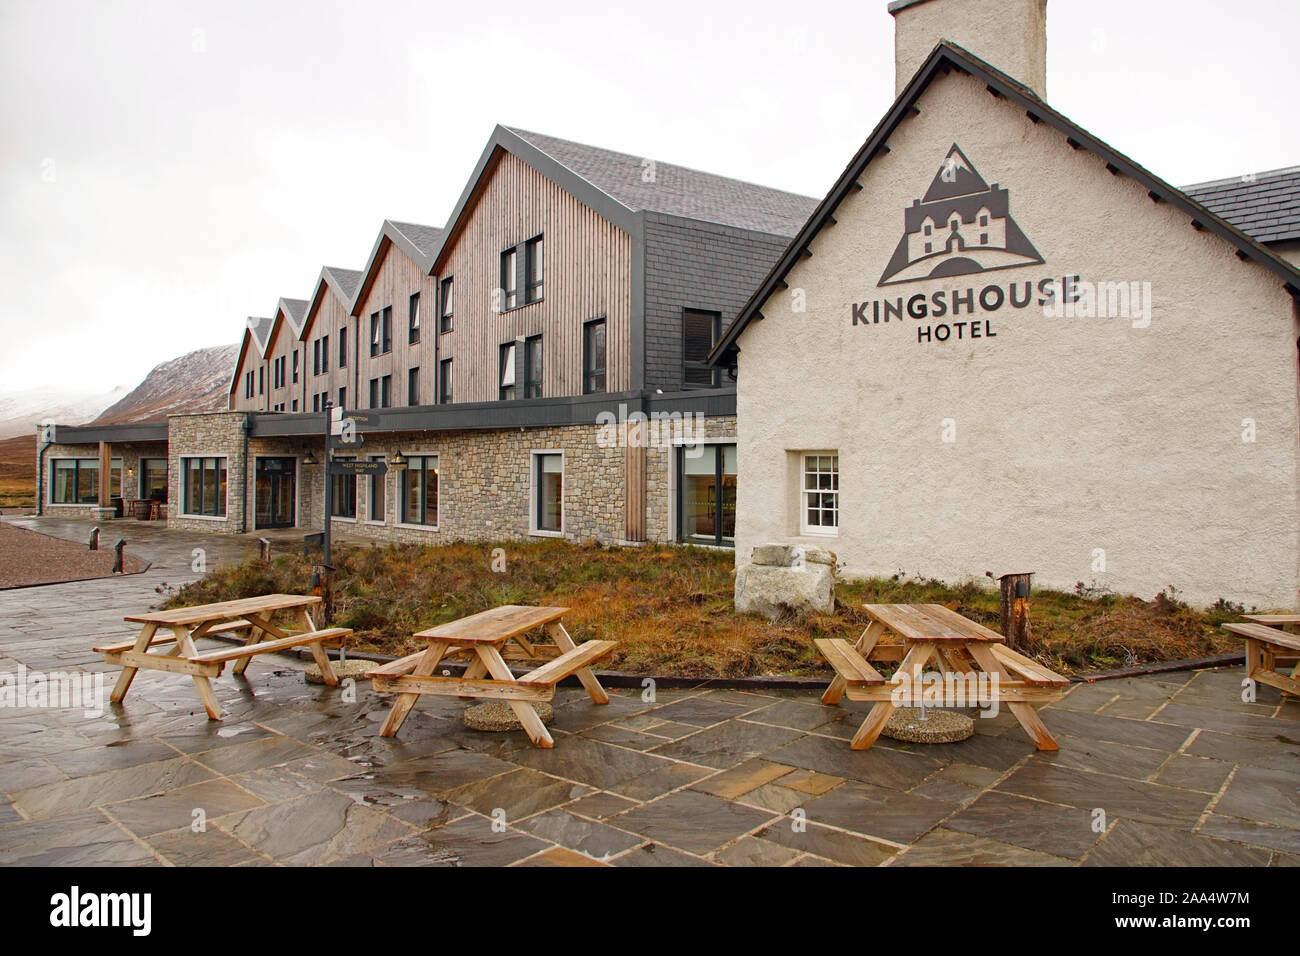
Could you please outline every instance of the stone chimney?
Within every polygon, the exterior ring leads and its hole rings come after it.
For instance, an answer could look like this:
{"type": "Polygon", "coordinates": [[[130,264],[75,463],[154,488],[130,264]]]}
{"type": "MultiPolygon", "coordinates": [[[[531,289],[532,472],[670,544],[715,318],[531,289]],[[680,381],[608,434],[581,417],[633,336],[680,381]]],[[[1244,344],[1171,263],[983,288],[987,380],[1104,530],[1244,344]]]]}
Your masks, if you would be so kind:
{"type": "Polygon", "coordinates": [[[887,6],[895,21],[896,96],[901,92],[939,41],[945,39],[965,49],[1030,88],[1041,98],[1046,99],[1046,0],[893,0],[887,6]]]}

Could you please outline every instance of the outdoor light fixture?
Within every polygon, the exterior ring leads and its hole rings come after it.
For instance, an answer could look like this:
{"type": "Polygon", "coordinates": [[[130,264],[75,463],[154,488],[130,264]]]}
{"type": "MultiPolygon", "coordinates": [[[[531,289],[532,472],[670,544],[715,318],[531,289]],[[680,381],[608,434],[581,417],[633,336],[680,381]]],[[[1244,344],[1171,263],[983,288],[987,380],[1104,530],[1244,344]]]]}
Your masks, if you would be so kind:
{"type": "Polygon", "coordinates": [[[388,461],[389,468],[395,471],[402,471],[406,469],[408,462],[399,449],[394,454],[388,461]]]}
{"type": "Polygon", "coordinates": [[[312,451],[308,449],[302,461],[303,466],[314,466],[319,464],[312,451]]]}

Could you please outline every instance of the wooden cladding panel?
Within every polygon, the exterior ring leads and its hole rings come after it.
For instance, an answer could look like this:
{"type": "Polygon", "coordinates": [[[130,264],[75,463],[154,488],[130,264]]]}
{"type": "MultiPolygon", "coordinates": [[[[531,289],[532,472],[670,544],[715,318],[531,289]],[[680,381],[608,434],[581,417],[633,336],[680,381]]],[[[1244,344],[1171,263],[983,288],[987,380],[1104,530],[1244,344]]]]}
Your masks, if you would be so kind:
{"type": "Polygon", "coordinates": [[[436,282],[397,246],[386,240],[374,279],[368,292],[355,310],[359,315],[359,342],[360,356],[357,365],[356,393],[347,403],[353,408],[369,408],[369,380],[392,375],[391,405],[398,406],[408,405],[407,378],[410,367],[420,366],[420,404],[433,404],[435,400],[434,380],[436,375],[435,340],[437,327],[435,311],[436,282]],[[392,306],[392,351],[370,357],[371,314],[392,306]],[[419,344],[408,345],[410,295],[420,293],[421,334],[419,344]]]}
{"type": "Polygon", "coordinates": [[[453,358],[454,379],[453,396],[457,402],[479,402],[499,399],[499,350],[502,343],[539,334],[543,335],[543,393],[544,397],[582,394],[582,334],[585,321],[603,316],[606,320],[608,392],[629,389],[631,241],[628,235],[510,153],[501,152],[439,273],[453,278],[455,289],[454,331],[442,337],[442,358],[453,358]],[[499,314],[493,310],[493,293],[500,285],[500,253],[538,235],[544,235],[544,288],[542,301],[499,314]]]}

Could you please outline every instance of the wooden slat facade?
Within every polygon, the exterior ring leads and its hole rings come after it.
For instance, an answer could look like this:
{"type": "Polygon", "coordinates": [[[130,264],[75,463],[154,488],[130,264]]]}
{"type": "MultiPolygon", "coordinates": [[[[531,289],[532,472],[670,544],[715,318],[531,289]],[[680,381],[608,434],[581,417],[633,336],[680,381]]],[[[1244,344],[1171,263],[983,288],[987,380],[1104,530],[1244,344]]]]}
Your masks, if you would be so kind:
{"type": "Polygon", "coordinates": [[[399,247],[385,238],[374,268],[373,280],[353,309],[354,334],[359,334],[359,342],[349,343],[359,349],[359,357],[355,361],[354,384],[349,385],[349,408],[370,408],[369,381],[391,374],[391,406],[411,405],[407,391],[408,369],[420,366],[420,395],[417,404],[433,404],[435,400],[436,351],[435,279],[424,274],[423,269],[399,247]],[[371,316],[389,305],[392,309],[392,351],[370,356],[371,316]],[[420,296],[421,322],[420,342],[415,345],[408,345],[409,311],[410,296],[418,292],[420,296]]]}
{"type": "Polygon", "coordinates": [[[327,392],[330,401],[337,403],[340,388],[347,388],[347,405],[356,407],[355,375],[356,365],[355,321],[348,312],[347,304],[330,285],[313,311],[309,311],[305,325],[306,337],[301,343],[304,371],[302,411],[313,411],[313,396],[327,392]],[[314,343],[328,335],[327,350],[329,354],[327,370],[319,375],[314,372],[314,343]],[[347,328],[347,362],[340,368],[339,359],[340,330],[347,328]]]}
{"type": "Polygon", "coordinates": [[[499,356],[502,343],[542,334],[544,397],[582,394],[582,336],[585,321],[605,317],[607,341],[607,391],[614,392],[630,388],[631,237],[512,154],[501,151],[485,174],[482,188],[438,266],[438,273],[454,278],[454,331],[441,336],[441,358],[453,358],[453,400],[460,402],[496,401],[499,397],[499,356]],[[539,235],[544,237],[543,300],[500,314],[493,311],[493,293],[500,285],[500,253],[539,235]]]}

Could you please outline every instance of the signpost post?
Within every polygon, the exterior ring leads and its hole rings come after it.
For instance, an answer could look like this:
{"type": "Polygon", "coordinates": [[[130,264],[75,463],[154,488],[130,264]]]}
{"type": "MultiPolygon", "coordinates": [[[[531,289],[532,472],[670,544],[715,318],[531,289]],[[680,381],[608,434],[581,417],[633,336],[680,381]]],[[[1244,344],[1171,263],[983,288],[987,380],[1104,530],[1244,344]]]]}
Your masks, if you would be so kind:
{"type": "Polygon", "coordinates": [[[324,623],[328,625],[333,623],[332,510],[333,506],[333,476],[341,474],[383,475],[388,470],[385,462],[334,461],[333,451],[342,446],[359,446],[364,444],[364,437],[357,433],[356,425],[376,422],[376,416],[350,412],[326,400],[325,468],[323,504],[324,512],[322,541],[323,551],[321,573],[324,623]]]}

